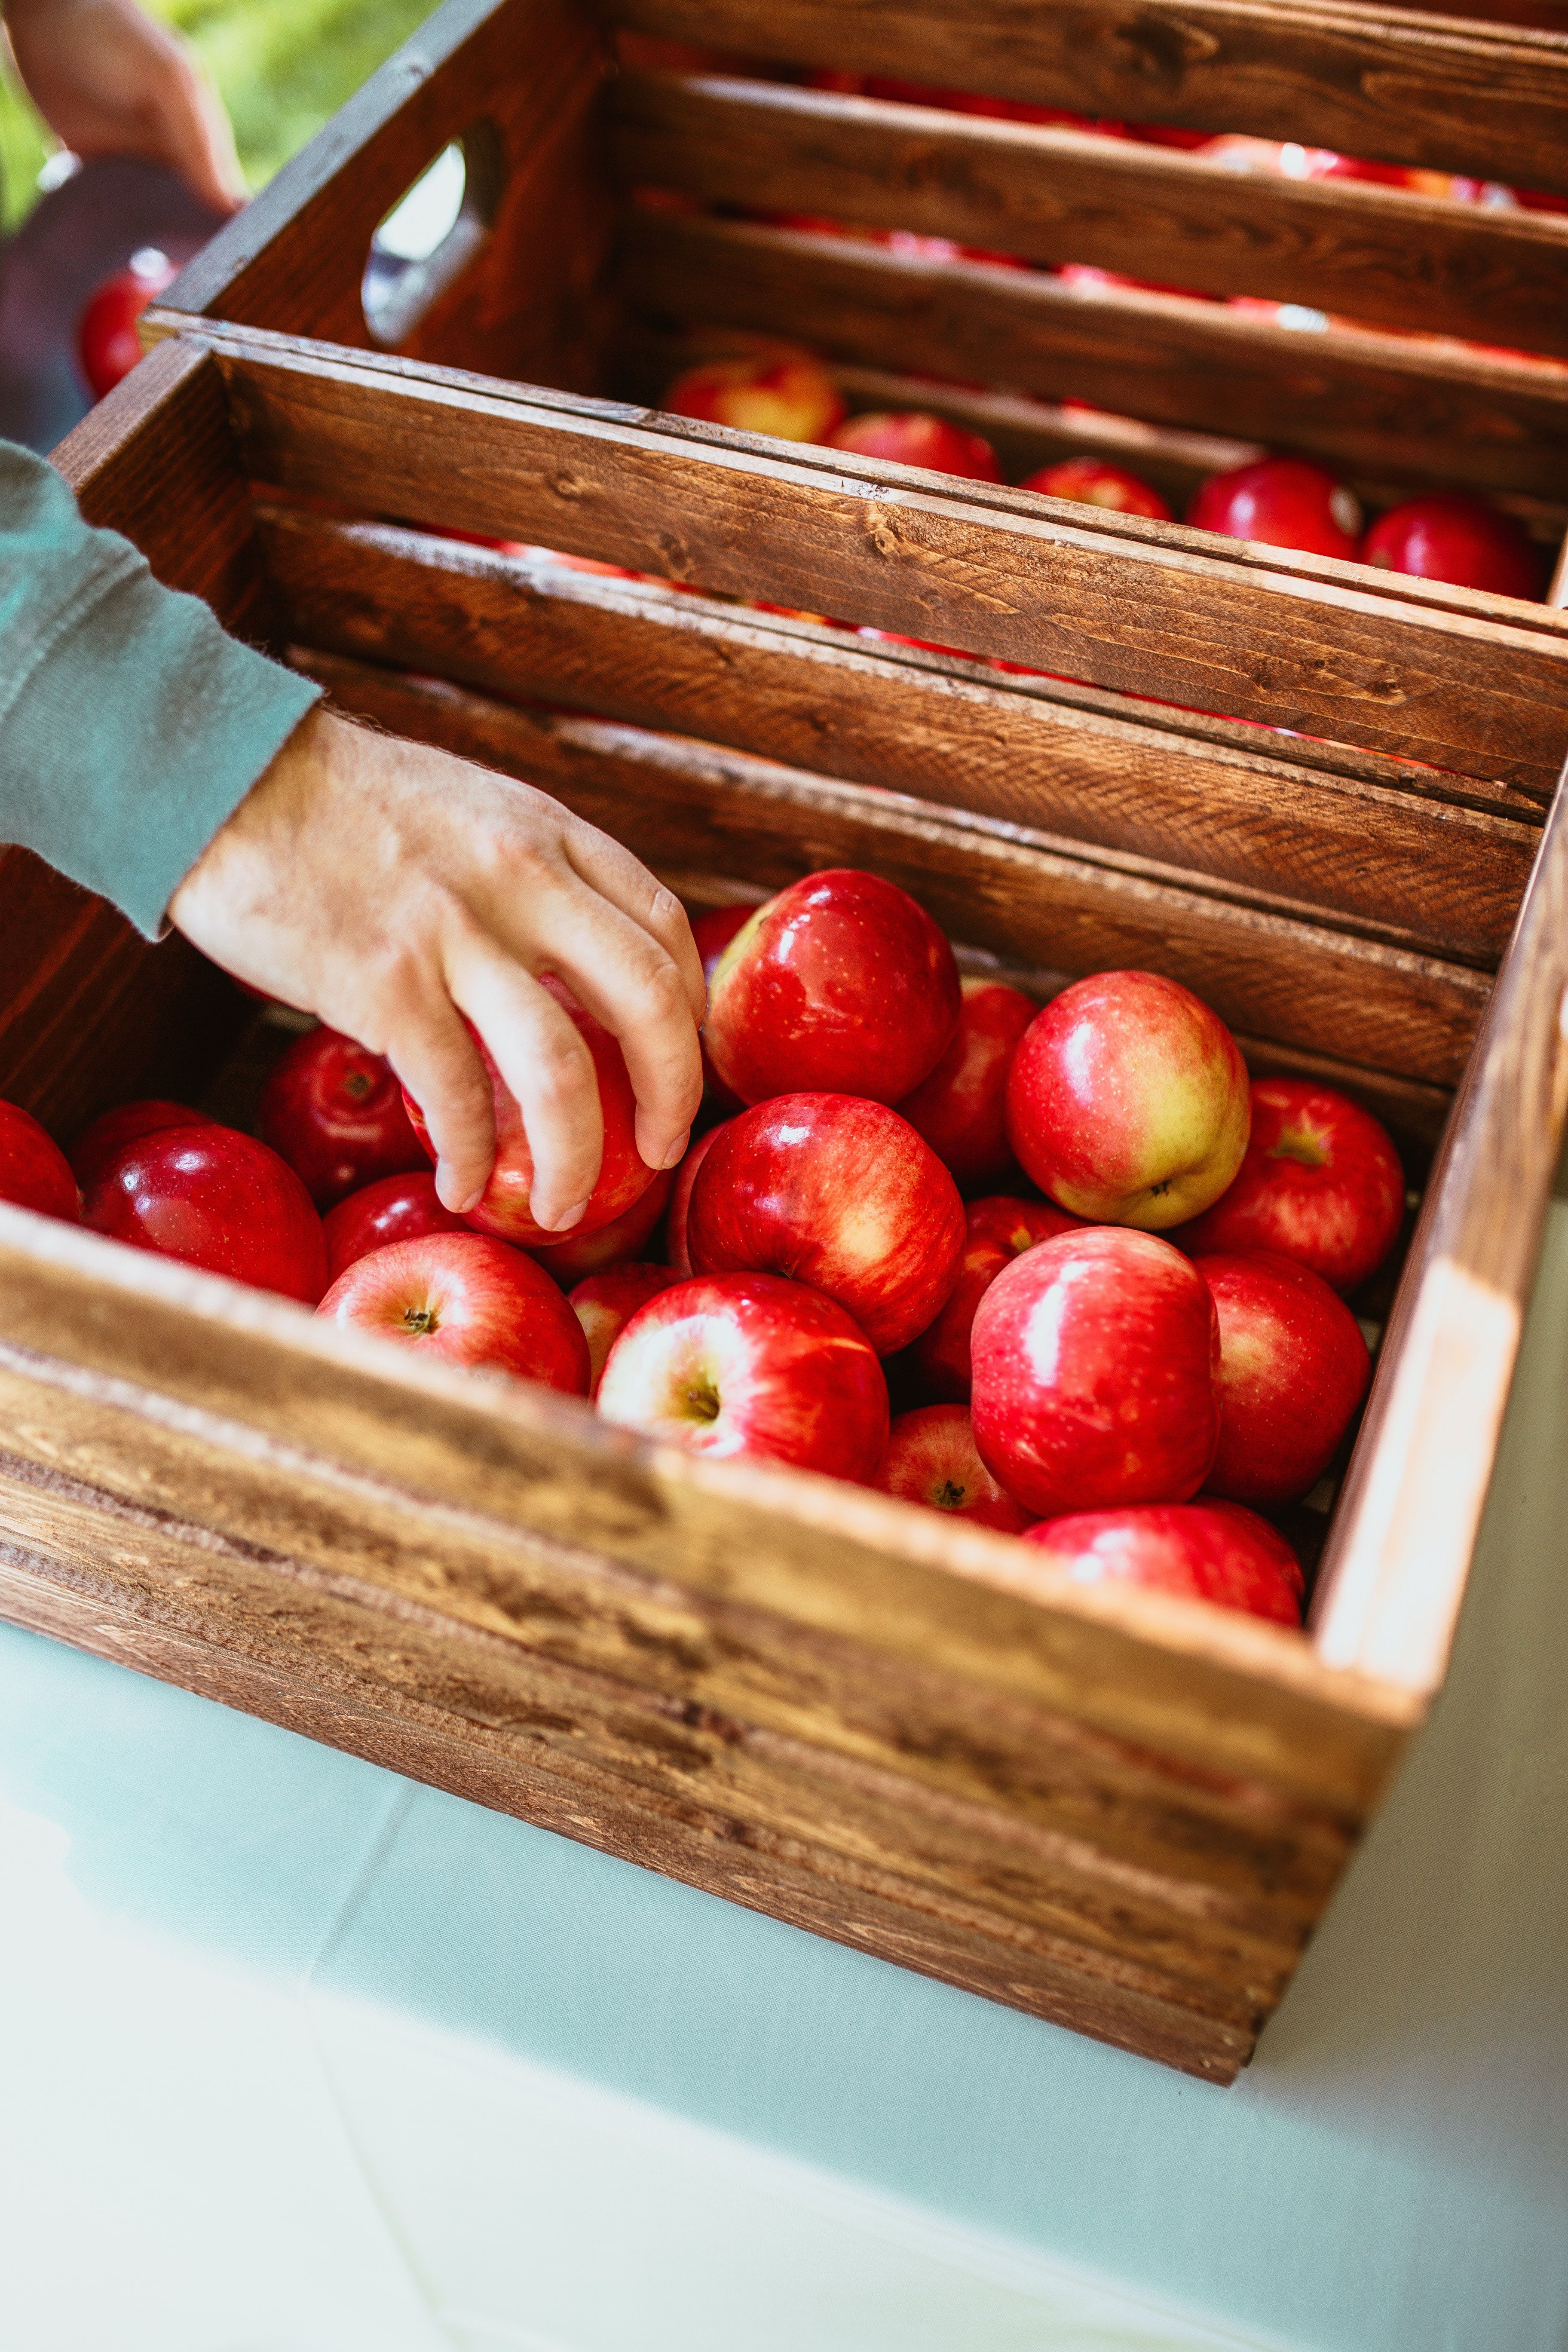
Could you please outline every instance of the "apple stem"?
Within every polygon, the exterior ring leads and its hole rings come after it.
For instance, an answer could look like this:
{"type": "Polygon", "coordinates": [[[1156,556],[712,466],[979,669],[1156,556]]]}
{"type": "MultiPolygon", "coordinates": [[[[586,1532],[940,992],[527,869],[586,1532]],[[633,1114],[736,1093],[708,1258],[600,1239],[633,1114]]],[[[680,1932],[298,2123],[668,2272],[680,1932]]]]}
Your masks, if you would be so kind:
{"type": "Polygon", "coordinates": [[[686,1402],[695,1418],[707,1422],[712,1422],[718,1418],[721,1409],[719,1395],[710,1384],[702,1383],[689,1388],[686,1393],[686,1402]]]}

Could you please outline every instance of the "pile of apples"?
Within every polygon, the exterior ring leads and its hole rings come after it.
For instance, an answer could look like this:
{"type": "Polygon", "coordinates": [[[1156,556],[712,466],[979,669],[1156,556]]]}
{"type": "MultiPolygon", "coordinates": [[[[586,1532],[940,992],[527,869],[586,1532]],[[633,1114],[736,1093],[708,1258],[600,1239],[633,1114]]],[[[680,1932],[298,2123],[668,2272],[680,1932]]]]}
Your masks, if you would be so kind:
{"type": "Polygon", "coordinates": [[[1182,984],[1143,971],[1103,971],[1071,984],[1044,1007],[999,980],[960,975],[950,942],[912,897],[869,872],[816,872],[755,908],[722,908],[696,921],[710,992],[704,1043],[708,1125],[676,1171],[650,1171],[635,1150],[636,1101],[619,1044],[550,979],[594,1055],[604,1121],[604,1161],[585,1214],[564,1241],[531,1217],[531,1157],[517,1105],[489,1059],[499,1150],[486,1193],[464,1219],[439,1204],[418,1114],[383,1060],[327,1028],[296,1037],[269,1074],[255,1138],[168,1100],[127,1103],[93,1120],[66,1156],[26,1111],[0,1105],[0,1194],[133,1244],[277,1292],[430,1358],[595,1398],[605,1418],[704,1455],[755,1455],[862,1484],[1027,1541],[1077,1580],[1128,1579],[1299,1622],[1303,1576],[1291,1545],[1261,1514],[1309,1494],[1340,1449],[1369,1381],[1367,1343],[1345,1300],[1393,1248],[1406,1204],[1402,1166],[1383,1128],[1348,1098],[1310,1081],[1249,1078],[1226,1025],[1182,984]]]}
{"type": "MultiPolygon", "coordinates": [[[[1482,499],[1458,491],[1427,493],[1403,502],[1367,525],[1356,494],[1326,469],[1301,457],[1276,454],[1215,475],[1198,486],[1183,518],[1192,527],[1253,542],[1368,564],[1401,573],[1531,601],[1544,593],[1542,552],[1514,520],[1482,499]]],[[[665,408],[674,414],[800,442],[814,443],[976,480],[1001,483],[1005,477],[994,449],[982,437],[927,411],[868,412],[849,416],[837,383],[811,352],[779,344],[767,350],[703,362],[680,374],[666,391],[665,408]]],[[[1019,488],[1157,520],[1176,519],[1158,489],[1133,472],[1092,455],[1068,458],[1028,475],[1019,488]]]]}

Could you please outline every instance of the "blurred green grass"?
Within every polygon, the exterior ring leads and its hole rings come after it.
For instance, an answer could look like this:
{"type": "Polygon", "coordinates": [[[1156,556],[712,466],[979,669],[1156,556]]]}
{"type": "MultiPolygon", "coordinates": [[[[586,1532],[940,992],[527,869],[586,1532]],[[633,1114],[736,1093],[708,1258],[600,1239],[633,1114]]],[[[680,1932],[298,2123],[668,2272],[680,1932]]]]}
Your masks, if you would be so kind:
{"type": "MultiPolygon", "coordinates": [[[[144,0],[144,5],[188,35],[215,79],[233,119],[241,163],[253,192],[310,139],[371,73],[430,13],[433,0],[144,0]]],[[[37,171],[55,144],[8,71],[0,76],[0,226],[13,227],[36,201],[37,171]]]]}

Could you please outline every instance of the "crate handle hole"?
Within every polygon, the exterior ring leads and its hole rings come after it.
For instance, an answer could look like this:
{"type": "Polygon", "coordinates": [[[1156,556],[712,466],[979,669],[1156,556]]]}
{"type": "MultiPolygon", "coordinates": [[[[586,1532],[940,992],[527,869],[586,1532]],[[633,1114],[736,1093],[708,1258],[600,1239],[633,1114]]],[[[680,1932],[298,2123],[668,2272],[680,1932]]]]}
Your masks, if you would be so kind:
{"type": "Polygon", "coordinates": [[[503,144],[498,126],[486,119],[444,147],[384,215],[373,236],[362,282],[362,306],[370,341],[382,349],[398,349],[474,257],[488,237],[498,209],[505,174],[503,144]]]}

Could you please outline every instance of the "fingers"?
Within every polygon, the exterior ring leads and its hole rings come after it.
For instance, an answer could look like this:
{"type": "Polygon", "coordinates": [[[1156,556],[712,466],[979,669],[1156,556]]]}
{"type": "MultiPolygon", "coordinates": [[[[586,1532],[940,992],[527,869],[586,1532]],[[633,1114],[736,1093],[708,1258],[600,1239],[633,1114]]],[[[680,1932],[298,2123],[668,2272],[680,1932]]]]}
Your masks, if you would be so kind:
{"type": "Polygon", "coordinates": [[[181,57],[177,70],[171,71],[163,90],[161,126],[167,160],[205,203],[220,213],[231,214],[246,201],[247,193],[226,111],[194,58],[181,57]]]}
{"type": "Polygon", "coordinates": [[[582,880],[648,933],[664,948],[680,978],[695,1021],[700,1024],[706,1012],[706,992],[700,961],[685,911],[672,891],[663,887],[628,850],[596,828],[579,821],[566,829],[563,845],[573,867],[582,880]]]}
{"type": "Polygon", "coordinates": [[[534,1165],[529,1205],[537,1223],[549,1232],[565,1232],[579,1222],[598,1177],[603,1151],[603,1119],[594,1061],[580,1031],[556,1000],[489,937],[477,930],[461,942],[448,962],[447,977],[454,1000],[483,1036],[504,1081],[518,1102],[534,1165]]]}
{"type": "Polygon", "coordinates": [[[465,1213],[476,1204],[488,1181],[495,1155],[492,1087],[471,1038],[444,991],[427,990],[414,997],[389,1035],[384,1052],[394,1071],[421,1108],[437,1157],[436,1185],[442,1204],[456,1213],[465,1213]]]}

